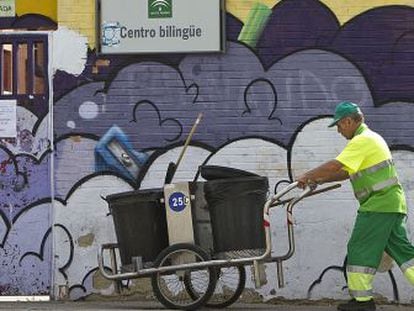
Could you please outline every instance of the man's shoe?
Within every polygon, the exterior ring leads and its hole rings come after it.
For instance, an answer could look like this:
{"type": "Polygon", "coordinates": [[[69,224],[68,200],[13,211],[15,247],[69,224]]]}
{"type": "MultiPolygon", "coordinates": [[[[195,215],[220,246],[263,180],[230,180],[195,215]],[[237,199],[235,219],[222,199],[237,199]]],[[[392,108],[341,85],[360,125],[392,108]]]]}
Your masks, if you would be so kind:
{"type": "Polygon", "coordinates": [[[346,303],[338,305],[337,310],[344,311],[374,311],[376,310],[376,306],[374,300],[372,299],[368,301],[363,302],[359,302],[354,299],[352,299],[346,303]]]}

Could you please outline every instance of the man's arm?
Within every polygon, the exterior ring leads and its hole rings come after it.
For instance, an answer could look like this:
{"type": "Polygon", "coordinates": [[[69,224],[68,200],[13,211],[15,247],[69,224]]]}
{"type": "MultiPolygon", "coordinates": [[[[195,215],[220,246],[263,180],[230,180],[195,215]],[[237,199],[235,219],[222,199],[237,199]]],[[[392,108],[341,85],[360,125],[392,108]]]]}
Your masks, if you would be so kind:
{"type": "Polygon", "coordinates": [[[322,184],[327,182],[340,181],[344,180],[349,178],[349,174],[343,169],[344,167],[342,163],[334,159],[327,162],[311,170],[300,176],[295,180],[299,182],[299,187],[302,188],[309,184],[322,184]]]}

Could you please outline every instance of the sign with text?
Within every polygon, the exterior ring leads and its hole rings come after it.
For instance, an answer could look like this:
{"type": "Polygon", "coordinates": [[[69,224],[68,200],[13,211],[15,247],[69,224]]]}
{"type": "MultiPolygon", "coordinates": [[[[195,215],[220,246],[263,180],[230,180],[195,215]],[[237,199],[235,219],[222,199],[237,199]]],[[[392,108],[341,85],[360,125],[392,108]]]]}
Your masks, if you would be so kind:
{"type": "Polygon", "coordinates": [[[15,0],[0,0],[0,17],[15,17],[15,0]]]}
{"type": "Polygon", "coordinates": [[[218,52],[224,50],[224,0],[102,0],[98,0],[97,18],[98,22],[98,47],[100,53],[109,54],[183,52],[218,52]]]}
{"type": "Polygon", "coordinates": [[[17,104],[16,100],[0,100],[0,138],[17,138],[17,104]]]}

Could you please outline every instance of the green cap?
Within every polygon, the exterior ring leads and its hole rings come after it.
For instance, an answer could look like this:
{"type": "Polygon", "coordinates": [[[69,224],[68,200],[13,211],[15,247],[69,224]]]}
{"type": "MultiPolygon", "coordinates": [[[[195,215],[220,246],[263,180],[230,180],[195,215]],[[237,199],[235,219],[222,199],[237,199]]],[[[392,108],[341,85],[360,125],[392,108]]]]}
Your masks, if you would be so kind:
{"type": "Polygon", "coordinates": [[[327,127],[333,127],[343,118],[353,114],[356,113],[363,114],[357,104],[347,101],[346,101],[339,103],[336,107],[333,122],[327,127]]]}

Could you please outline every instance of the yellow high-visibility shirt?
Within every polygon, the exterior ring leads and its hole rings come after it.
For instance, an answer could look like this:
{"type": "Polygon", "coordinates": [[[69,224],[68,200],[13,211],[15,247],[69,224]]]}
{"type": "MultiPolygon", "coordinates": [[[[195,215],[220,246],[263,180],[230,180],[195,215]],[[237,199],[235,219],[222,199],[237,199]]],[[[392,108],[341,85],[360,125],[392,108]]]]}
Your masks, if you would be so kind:
{"type": "Polygon", "coordinates": [[[351,175],[362,171],[358,183],[355,178],[351,182],[353,186],[356,197],[358,198],[357,192],[364,191],[369,191],[366,198],[359,198],[360,205],[359,212],[389,212],[407,214],[405,195],[402,187],[398,180],[391,185],[375,191],[369,190],[373,184],[380,184],[384,178],[397,178],[394,166],[391,161],[390,168],[385,171],[385,175],[370,173],[364,170],[382,162],[392,159],[391,153],[385,140],[378,134],[369,129],[366,124],[361,124],[354,136],[349,142],[342,152],[335,159],[343,164],[346,171],[351,175]],[[367,185],[361,184],[361,181],[367,182],[367,185]],[[366,177],[361,179],[361,175],[366,177]]]}
{"type": "Polygon", "coordinates": [[[346,171],[351,175],[357,172],[391,158],[391,153],[386,142],[384,140],[380,135],[370,130],[365,124],[362,124],[357,130],[353,138],[348,143],[341,153],[336,158],[336,160],[343,164],[346,171]]]}

